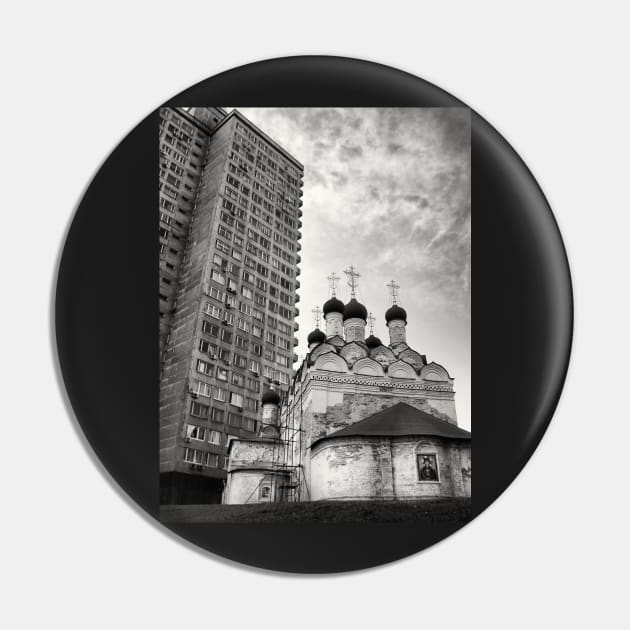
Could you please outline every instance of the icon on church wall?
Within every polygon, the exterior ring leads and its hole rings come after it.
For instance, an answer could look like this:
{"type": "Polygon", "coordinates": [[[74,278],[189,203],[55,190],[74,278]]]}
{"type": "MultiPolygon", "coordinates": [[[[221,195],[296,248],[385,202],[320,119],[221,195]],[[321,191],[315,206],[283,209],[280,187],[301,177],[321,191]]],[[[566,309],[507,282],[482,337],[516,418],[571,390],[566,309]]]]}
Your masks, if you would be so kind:
{"type": "Polygon", "coordinates": [[[419,473],[419,480],[422,482],[435,482],[439,481],[439,474],[437,462],[437,456],[434,454],[421,454],[417,456],[419,473]]]}

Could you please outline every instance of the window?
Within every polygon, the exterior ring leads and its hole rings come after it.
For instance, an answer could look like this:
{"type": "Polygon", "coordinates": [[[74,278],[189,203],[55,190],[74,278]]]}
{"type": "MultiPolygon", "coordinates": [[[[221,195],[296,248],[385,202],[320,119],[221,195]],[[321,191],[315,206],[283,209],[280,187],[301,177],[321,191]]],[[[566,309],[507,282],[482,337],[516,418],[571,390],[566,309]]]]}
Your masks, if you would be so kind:
{"type": "Polygon", "coordinates": [[[244,387],[245,385],[245,379],[242,375],[235,372],[234,372],[232,376],[232,384],[240,387],[244,387]]]}
{"type": "Polygon", "coordinates": [[[282,384],[288,385],[290,381],[289,376],[289,375],[283,372],[279,371],[278,372],[278,376],[277,380],[282,384]]]}
{"type": "Polygon", "coordinates": [[[222,309],[215,305],[208,303],[206,303],[206,308],[205,312],[210,316],[216,319],[221,319],[222,313],[222,309]]]}
{"type": "Polygon", "coordinates": [[[231,248],[228,244],[223,241],[217,238],[216,242],[216,246],[217,250],[223,252],[227,254],[230,254],[231,250],[231,248]]]}
{"type": "Polygon", "coordinates": [[[214,337],[219,337],[219,326],[213,324],[206,320],[203,320],[202,325],[202,332],[214,337]]]}
{"type": "Polygon", "coordinates": [[[256,412],[258,409],[258,401],[254,399],[250,398],[246,398],[246,408],[249,410],[256,412]]]}
{"type": "Polygon", "coordinates": [[[247,364],[247,360],[246,357],[236,353],[234,353],[234,362],[237,367],[241,368],[245,368],[247,364]]]}
{"type": "Polygon", "coordinates": [[[235,427],[240,427],[242,418],[240,415],[229,413],[228,416],[228,424],[235,427]]]}
{"type": "Polygon", "coordinates": [[[229,361],[230,359],[231,354],[229,350],[225,348],[219,348],[218,351],[218,358],[224,361],[229,361]]]}
{"type": "Polygon", "coordinates": [[[206,354],[214,355],[216,352],[216,347],[205,339],[199,339],[199,351],[206,354]]]}
{"type": "Polygon", "coordinates": [[[243,280],[253,285],[256,279],[254,275],[247,271],[243,271],[243,275],[242,273],[243,280]]]}
{"type": "Polygon", "coordinates": [[[282,337],[278,337],[278,346],[283,349],[285,350],[289,350],[290,348],[290,341],[282,337]]]}
{"type": "MultiPolygon", "coordinates": [[[[228,229],[221,224],[219,224],[218,229],[218,235],[225,238],[229,240],[232,240],[233,232],[228,229]]],[[[229,249],[228,252],[226,253],[229,253],[229,249]]],[[[221,250],[224,251],[226,250],[221,250]]]]}
{"type": "Polygon", "coordinates": [[[190,410],[190,415],[204,419],[208,417],[209,411],[209,406],[192,400],[190,410]]]}
{"type": "Polygon", "coordinates": [[[204,465],[208,467],[218,467],[218,456],[217,454],[209,453],[205,453],[204,465]]]}
{"type": "Polygon", "coordinates": [[[242,395],[235,392],[231,392],[230,395],[230,404],[237,407],[242,408],[243,406],[243,397],[242,395]]]}
{"type": "Polygon", "coordinates": [[[259,326],[254,324],[252,327],[252,334],[257,337],[260,338],[262,337],[262,328],[259,326]]]}
{"type": "MultiPolygon", "coordinates": [[[[214,391],[214,395],[213,398],[218,401],[225,402],[226,398],[226,390],[221,388],[216,387],[214,391]]],[[[214,420],[214,408],[212,416],[213,415],[212,419],[214,420]]],[[[227,373],[226,371],[226,376],[224,380],[227,380],[227,373]]]]}
{"type": "Polygon", "coordinates": [[[253,299],[253,291],[250,289],[242,285],[241,290],[241,294],[245,297],[249,299],[253,299]]]}
{"type": "Polygon", "coordinates": [[[184,460],[187,462],[201,465],[203,460],[203,452],[195,449],[189,448],[185,448],[184,460]]]}
{"type": "Polygon", "coordinates": [[[250,325],[248,321],[242,318],[238,318],[238,329],[243,331],[246,332],[250,332],[250,325]]]}
{"type": "Polygon", "coordinates": [[[207,397],[211,396],[211,385],[202,381],[196,381],[196,385],[194,391],[197,395],[207,397]]]}
{"type": "Polygon", "coordinates": [[[233,333],[225,328],[224,327],[221,331],[221,339],[225,342],[230,344],[232,343],[233,333]]]}
{"type": "Polygon", "coordinates": [[[201,441],[205,440],[206,432],[205,428],[193,425],[187,425],[187,438],[193,440],[197,440],[201,441]]]}
{"type": "Polygon", "coordinates": [[[223,381],[227,381],[228,379],[228,373],[227,369],[221,367],[217,367],[217,370],[216,375],[217,379],[223,381]]]}
{"type": "Polygon", "coordinates": [[[257,361],[252,359],[248,359],[248,364],[247,366],[249,370],[256,373],[260,373],[260,362],[257,361]]]}
{"type": "Polygon", "coordinates": [[[265,336],[265,340],[270,343],[275,345],[276,343],[276,335],[273,333],[269,331],[268,330],[265,336]]]}
{"type": "Polygon", "coordinates": [[[247,381],[247,389],[248,389],[253,392],[258,393],[260,392],[260,383],[257,379],[248,378],[247,381]]]}
{"type": "Polygon", "coordinates": [[[245,350],[247,350],[248,346],[248,341],[246,338],[239,336],[241,335],[236,335],[235,340],[235,345],[239,348],[245,350]]]}
{"type": "Polygon", "coordinates": [[[196,368],[198,372],[208,375],[212,375],[213,369],[213,368],[212,364],[202,360],[198,360],[197,362],[197,366],[196,368]]]}
{"type": "Polygon", "coordinates": [[[252,352],[258,356],[262,356],[262,345],[257,343],[252,343],[251,348],[252,352]]]}
{"type": "Polygon", "coordinates": [[[271,490],[270,486],[264,485],[261,488],[260,493],[260,497],[264,499],[269,499],[271,496],[271,490]]]}
{"type": "Polygon", "coordinates": [[[211,269],[211,279],[216,282],[222,285],[225,285],[225,278],[224,274],[220,272],[215,269],[211,269]]]}
{"type": "Polygon", "coordinates": [[[224,420],[224,410],[216,408],[212,408],[211,413],[211,420],[212,420],[216,422],[223,422],[224,420]]]}
{"type": "Polygon", "coordinates": [[[276,360],[277,364],[278,364],[284,367],[289,367],[290,365],[290,361],[289,357],[279,354],[277,354],[276,360]]]}
{"type": "Polygon", "coordinates": [[[224,292],[217,288],[213,286],[210,286],[208,292],[209,296],[217,300],[222,302],[224,299],[224,292]]]}
{"type": "Polygon", "coordinates": [[[208,431],[208,442],[212,444],[219,445],[221,444],[221,433],[215,430],[212,430],[208,431]]]}
{"type": "Polygon", "coordinates": [[[243,423],[242,428],[243,428],[249,431],[255,432],[256,430],[256,420],[251,418],[245,417],[243,419],[243,423]]]}

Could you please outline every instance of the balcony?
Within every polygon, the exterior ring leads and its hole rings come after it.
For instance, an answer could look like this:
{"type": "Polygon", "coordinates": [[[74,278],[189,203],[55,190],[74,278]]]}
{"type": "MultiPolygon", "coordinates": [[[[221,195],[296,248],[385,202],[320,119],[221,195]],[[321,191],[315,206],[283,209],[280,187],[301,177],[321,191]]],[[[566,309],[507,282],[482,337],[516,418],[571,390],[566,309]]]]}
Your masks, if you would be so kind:
{"type": "Polygon", "coordinates": [[[303,222],[299,219],[298,218],[297,223],[298,229],[301,229],[303,226],[303,222]]]}
{"type": "Polygon", "coordinates": [[[295,315],[296,319],[298,317],[300,313],[299,308],[295,307],[295,315]]]}
{"type": "Polygon", "coordinates": [[[297,279],[295,285],[296,289],[299,289],[301,285],[300,281],[298,280],[297,279]]]}
{"type": "Polygon", "coordinates": [[[296,277],[300,275],[301,274],[301,270],[297,267],[296,266],[295,273],[296,277]]]}
{"type": "Polygon", "coordinates": [[[298,209],[297,211],[297,215],[300,219],[303,215],[303,211],[300,209],[298,209]]]}
{"type": "Polygon", "coordinates": [[[300,298],[299,294],[296,294],[295,297],[295,301],[296,305],[300,300],[300,298]]]}
{"type": "Polygon", "coordinates": [[[298,242],[296,245],[296,250],[299,251],[303,248],[302,247],[301,243],[298,242]]]}
{"type": "Polygon", "coordinates": [[[299,345],[299,341],[298,339],[294,337],[293,340],[293,346],[295,347],[299,345]]]}
{"type": "Polygon", "coordinates": [[[296,333],[299,329],[299,324],[298,322],[294,322],[294,330],[296,333]]]}
{"type": "Polygon", "coordinates": [[[296,256],[296,262],[297,264],[301,263],[301,257],[298,253],[296,256]]]}
{"type": "Polygon", "coordinates": [[[294,353],[292,358],[292,362],[295,363],[298,361],[298,355],[294,353]]]}

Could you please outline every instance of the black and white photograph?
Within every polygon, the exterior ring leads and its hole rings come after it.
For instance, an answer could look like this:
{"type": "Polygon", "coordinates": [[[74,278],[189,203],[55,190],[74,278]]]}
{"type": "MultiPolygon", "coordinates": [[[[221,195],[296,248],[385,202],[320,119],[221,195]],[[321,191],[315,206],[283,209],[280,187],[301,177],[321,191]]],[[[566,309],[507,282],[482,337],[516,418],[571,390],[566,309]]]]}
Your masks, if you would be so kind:
{"type": "Polygon", "coordinates": [[[160,471],[161,518],[164,522],[393,521],[436,517],[465,522],[469,513],[472,482],[471,461],[470,378],[471,229],[470,114],[468,108],[289,108],[177,107],[160,109],[159,235],[160,471]]]}

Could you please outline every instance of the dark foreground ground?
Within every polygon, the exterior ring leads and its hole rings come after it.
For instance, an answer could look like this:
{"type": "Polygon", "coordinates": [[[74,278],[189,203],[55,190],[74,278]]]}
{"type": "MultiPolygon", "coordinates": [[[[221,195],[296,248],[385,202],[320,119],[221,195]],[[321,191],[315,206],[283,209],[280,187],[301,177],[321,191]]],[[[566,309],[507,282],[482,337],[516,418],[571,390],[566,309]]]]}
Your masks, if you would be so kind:
{"type": "Polygon", "coordinates": [[[362,522],[382,523],[411,522],[436,522],[467,523],[471,517],[471,501],[468,497],[456,499],[432,499],[420,501],[329,501],[240,505],[197,505],[161,506],[160,521],[167,523],[237,523],[242,524],[292,522],[347,523],[362,522]]]}

